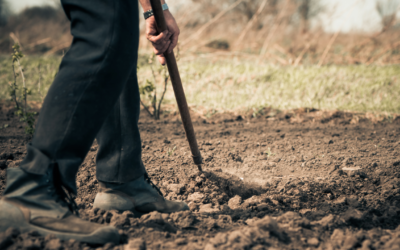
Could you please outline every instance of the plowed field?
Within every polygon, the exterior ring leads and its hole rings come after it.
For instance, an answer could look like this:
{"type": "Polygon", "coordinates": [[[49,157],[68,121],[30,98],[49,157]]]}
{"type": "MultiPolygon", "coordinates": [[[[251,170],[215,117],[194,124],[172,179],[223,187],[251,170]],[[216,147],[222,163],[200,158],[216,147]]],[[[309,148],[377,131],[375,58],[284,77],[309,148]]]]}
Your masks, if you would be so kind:
{"type": "MultiPolygon", "coordinates": [[[[77,176],[78,195],[76,200],[83,218],[100,223],[108,223],[117,227],[124,236],[120,245],[91,246],[71,240],[64,242],[51,236],[41,237],[34,232],[23,234],[11,229],[0,235],[0,249],[182,249],[400,249],[400,118],[380,119],[366,115],[342,112],[327,112],[303,109],[281,112],[265,109],[262,116],[254,118],[245,114],[217,114],[206,120],[193,114],[195,128],[205,163],[203,173],[199,173],[193,164],[181,123],[173,114],[159,121],[155,121],[142,112],[140,126],[143,144],[143,160],[152,179],[168,199],[185,201],[189,204],[191,211],[169,214],[151,213],[136,219],[131,212],[104,211],[91,208],[98,186],[95,176],[95,158],[98,145],[94,143],[77,176]]],[[[8,106],[3,105],[0,111],[0,125],[8,124],[8,128],[0,129],[0,192],[4,190],[6,179],[6,169],[18,166],[26,152],[25,147],[29,140],[24,133],[23,125],[8,106]]]]}

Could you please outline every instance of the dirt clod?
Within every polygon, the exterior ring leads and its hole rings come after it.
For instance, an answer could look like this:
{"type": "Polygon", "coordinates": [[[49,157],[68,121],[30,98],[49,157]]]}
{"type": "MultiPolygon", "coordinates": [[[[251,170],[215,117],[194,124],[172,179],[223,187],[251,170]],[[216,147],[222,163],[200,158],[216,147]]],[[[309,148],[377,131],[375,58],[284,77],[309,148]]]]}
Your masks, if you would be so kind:
{"type": "Polygon", "coordinates": [[[137,238],[139,239],[133,239],[129,240],[129,241],[127,245],[125,245],[124,250],[146,250],[146,243],[143,239],[137,238]]]}

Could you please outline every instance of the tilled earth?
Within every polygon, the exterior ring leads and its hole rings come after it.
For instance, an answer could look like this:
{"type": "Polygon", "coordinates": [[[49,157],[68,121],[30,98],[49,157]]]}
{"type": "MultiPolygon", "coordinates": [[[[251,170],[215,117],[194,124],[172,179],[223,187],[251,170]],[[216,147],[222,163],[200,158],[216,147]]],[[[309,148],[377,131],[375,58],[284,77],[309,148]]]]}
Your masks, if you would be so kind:
{"type": "MultiPolygon", "coordinates": [[[[137,218],[130,212],[104,211],[92,208],[93,200],[99,184],[95,177],[95,158],[98,145],[94,143],[77,176],[79,192],[76,200],[82,217],[94,222],[111,224],[119,228],[123,238],[120,245],[92,246],[72,240],[63,242],[52,236],[40,237],[34,232],[20,234],[15,228],[0,234],[0,249],[208,249],[400,249],[400,117],[379,118],[370,115],[339,112],[326,112],[304,109],[282,112],[266,109],[256,118],[251,114],[217,114],[209,118],[193,113],[195,129],[204,159],[203,173],[199,173],[193,164],[181,123],[176,115],[171,114],[159,121],[155,121],[142,112],[140,126],[143,144],[143,159],[153,181],[170,200],[186,200],[191,210],[172,214],[162,214],[155,212],[137,218]]],[[[29,140],[25,135],[22,125],[14,115],[12,110],[3,105],[0,115],[0,126],[10,125],[0,131],[0,192],[4,190],[6,178],[6,169],[18,166],[25,154],[25,147],[29,140]]]]}

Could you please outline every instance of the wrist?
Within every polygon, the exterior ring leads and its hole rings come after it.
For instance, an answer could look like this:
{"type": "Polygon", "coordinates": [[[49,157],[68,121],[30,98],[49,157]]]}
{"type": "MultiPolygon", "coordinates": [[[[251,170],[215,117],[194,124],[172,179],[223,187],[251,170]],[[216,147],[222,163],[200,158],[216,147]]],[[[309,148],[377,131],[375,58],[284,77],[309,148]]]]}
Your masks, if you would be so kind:
{"type": "MultiPolygon", "coordinates": [[[[154,16],[154,13],[152,9],[150,9],[148,10],[143,13],[145,21],[146,20],[150,18],[150,17],[154,16]]],[[[162,7],[164,12],[169,10],[169,8],[167,4],[165,3],[161,5],[163,6],[162,7]]],[[[143,8],[144,10],[146,9],[144,8],[143,8]]]]}
{"type": "MultiPolygon", "coordinates": [[[[169,18],[173,17],[171,12],[169,10],[165,10],[167,11],[164,11],[164,16],[166,20],[171,19],[169,18]]],[[[154,15],[150,17],[146,19],[145,18],[145,22],[151,22],[149,23],[155,22],[155,18],[154,15]]]]}
{"type": "MultiPolygon", "coordinates": [[[[152,9],[151,5],[150,0],[139,0],[140,3],[142,7],[143,11],[144,12],[145,12],[152,9]]],[[[165,0],[160,0],[161,2],[161,4],[165,4],[165,0]]]]}

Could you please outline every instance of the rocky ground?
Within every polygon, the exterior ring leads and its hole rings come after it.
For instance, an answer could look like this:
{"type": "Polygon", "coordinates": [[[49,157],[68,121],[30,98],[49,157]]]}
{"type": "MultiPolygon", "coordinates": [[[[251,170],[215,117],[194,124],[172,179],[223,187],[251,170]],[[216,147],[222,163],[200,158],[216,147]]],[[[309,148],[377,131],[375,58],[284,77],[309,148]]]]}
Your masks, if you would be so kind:
{"type": "MultiPolygon", "coordinates": [[[[91,208],[98,186],[95,176],[95,158],[98,145],[94,143],[77,176],[78,194],[77,201],[82,217],[100,223],[107,223],[118,227],[123,237],[120,245],[91,246],[71,240],[64,242],[51,236],[41,237],[34,232],[20,234],[15,228],[0,234],[0,249],[234,249],[400,249],[400,117],[377,117],[372,115],[302,109],[284,112],[266,109],[256,117],[252,114],[216,114],[209,118],[193,114],[195,128],[205,163],[203,173],[198,172],[192,161],[181,123],[176,114],[171,114],[159,121],[154,121],[143,112],[140,122],[143,145],[143,159],[153,181],[169,199],[186,201],[192,211],[169,214],[151,213],[136,219],[131,212],[104,211],[91,208]]],[[[0,167],[0,192],[4,190],[6,179],[5,169],[18,166],[25,154],[25,146],[30,140],[24,133],[22,125],[7,106],[3,105],[0,111],[0,167]]]]}

